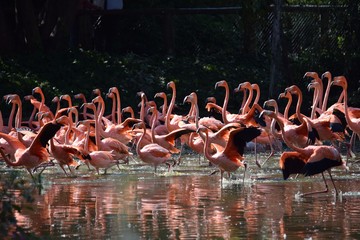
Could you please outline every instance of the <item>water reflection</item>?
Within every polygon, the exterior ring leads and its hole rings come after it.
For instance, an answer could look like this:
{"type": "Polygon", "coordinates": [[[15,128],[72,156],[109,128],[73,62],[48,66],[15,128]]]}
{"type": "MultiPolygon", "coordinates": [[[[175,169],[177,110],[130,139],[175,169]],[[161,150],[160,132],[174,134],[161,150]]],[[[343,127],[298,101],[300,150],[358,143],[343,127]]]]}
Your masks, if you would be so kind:
{"type": "Polygon", "coordinates": [[[112,173],[106,176],[92,176],[73,178],[63,178],[59,175],[45,175],[46,180],[41,194],[34,188],[35,201],[30,205],[33,209],[24,209],[17,217],[21,225],[31,229],[39,235],[54,238],[86,238],[102,239],[106,238],[127,239],[228,239],[232,238],[247,239],[271,238],[276,239],[336,238],[351,239],[360,237],[360,200],[359,195],[349,193],[360,193],[360,188],[358,175],[354,171],[355,177],[345,177],[339,172],[335,178],[339,189],[344,193],[342,199],[334,197],[332,193],[297,199],[295,196],[297,192],[304,192],[323,188],[323,183],[320,177],[301,179],[290,181],[279,180],[280,173],[276,172],[261,181],[249,181],[243,185],[241,181],[229,181],[221,189],[219,176],[197,175],[173,175],[155,176],[149,172],[129,173],[112,173]]]}

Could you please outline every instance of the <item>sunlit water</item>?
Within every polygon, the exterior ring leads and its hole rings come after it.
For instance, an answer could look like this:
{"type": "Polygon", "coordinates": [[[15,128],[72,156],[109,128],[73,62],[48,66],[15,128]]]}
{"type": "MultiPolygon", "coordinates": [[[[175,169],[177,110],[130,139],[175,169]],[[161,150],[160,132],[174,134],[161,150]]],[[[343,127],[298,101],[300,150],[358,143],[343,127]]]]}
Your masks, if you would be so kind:
{"type": "MultiPolygon", "coordinates": [[[[221,183],[219,174],[210,175],[215,169],[209,166],[204,160],[199,164],[197,156],[187,156],[182,164],[173,168],[172,172],[167,172],[166,168],[159,168],[157,174],[149,167],[133,161],[128,165],[122,166],[120,170],[114,167],[107,174],[99,176],[83,167],[76,173],[77,177],[66,177],[57,167],[43,171],[41,188],[34,186],[33,195],[35,201],[30,204],[31,209],[24,209],[16,215],[20,225],[41,236],[53,239],[331,239],[360,239],[360,164],[351,164],[349,173],[339,169],[333,169],[333,176],[340,195],[336,197],[331,182],[326,174],[330,192],[300,198],[297,194],[324,189],[324,183],[320,175],[308,178],[300,176],[296,179],[284,181],[278,166],[278,156],[269,161],[261,170],[249,159],[250,166],[243,183],[243,168],[221,183]]],[[[20,178],[30,179],[25,170],[11,170],[2,165],[0,174],[6,175],[11,171],[18,171],[20,178]]]]}

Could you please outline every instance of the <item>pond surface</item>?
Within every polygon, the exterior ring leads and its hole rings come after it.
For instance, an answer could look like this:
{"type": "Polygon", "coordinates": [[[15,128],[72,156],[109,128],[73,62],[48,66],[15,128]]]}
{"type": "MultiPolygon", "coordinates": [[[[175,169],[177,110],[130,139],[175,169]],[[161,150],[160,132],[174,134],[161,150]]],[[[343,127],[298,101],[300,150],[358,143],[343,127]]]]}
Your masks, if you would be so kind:
{"type": "MultiPolygon", "coordinates": [[[[340,168],[332,170],[337,189],[342,193],[337,198],[334,194],[333,186],[326,172],[330,192],[304,197],[298,197],[298,193],[324,189],[324,183],[320,175],[305,178],[301,176],[295,179],[284,181],[278,166],[278,156],[269,161],[262,169],[251,163],[243,183],[242,178],[244,170],[240,169],[229,179],[224,179],[221,186],[219,174],[209,175],[215,170],[203,160],[200,164],[197,156],[186,156],[185,161],[170,172],[160,166],[156,175],[151,167],[142,165],[139,160],[131,161],[130,165],[121,166],[120,170],[114,167],[107,174],[99,176],[83,167],[76,173],[77,177],[67,177],[56,167],[43,171],[41,188],[35,186],[33,192],[34,202],[30,203],[31,209],[24,209],[16,215],[20,225],[39,235],[55,239],[331,239],[360,239],[360,164],[351,164],[349,173],[340,168]]],[[[2,165],[0,174],[6,175],[11,171],[19,171],[19,178],[31,179],[25,170],[11,170],[2,165]]]]}

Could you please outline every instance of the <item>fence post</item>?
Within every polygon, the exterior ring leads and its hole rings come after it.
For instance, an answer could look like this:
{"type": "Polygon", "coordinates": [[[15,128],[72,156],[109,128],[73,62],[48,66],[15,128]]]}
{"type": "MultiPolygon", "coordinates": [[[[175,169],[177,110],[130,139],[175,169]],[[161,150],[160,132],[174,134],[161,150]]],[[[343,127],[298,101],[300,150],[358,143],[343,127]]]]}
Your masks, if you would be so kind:
{"type": "Polygon", "coordinates": [[[274,2],[274,6],[273,10],[274,18],[272,29],[271,40],[271,58],[270,75],[269,98],[273,98],[274,94],[275,87],[277,82],[281,79],[282,75],[281,69],[282,63],[281,59],[282,59],[281,36],[281,16],[282,4],[282,0],[275,0],[274,2]]]}

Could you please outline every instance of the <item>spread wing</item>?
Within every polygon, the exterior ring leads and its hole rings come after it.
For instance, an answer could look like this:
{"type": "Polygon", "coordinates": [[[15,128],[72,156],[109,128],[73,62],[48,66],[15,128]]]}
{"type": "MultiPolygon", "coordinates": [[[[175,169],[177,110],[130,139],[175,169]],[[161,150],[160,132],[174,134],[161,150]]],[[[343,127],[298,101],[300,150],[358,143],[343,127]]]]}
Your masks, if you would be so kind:
{"type": "Polygon", "coordinates": [[[4,138],[10,145],[12,148],[16,149],[20,148],[21,149],[26,149],[26,147],[23,143],[19,141],[19,139],[10,135],[0,132],[0,138],[4,138]]]}
{"type": "Polygon", "coordinates": [[[48,142],[56,133],[61,127],[62,125],[58,123],[52,122],[48,122],[41,128],[38,134],[34,140],[33,141],[29,148],[30,151],[40,147],[46,147],[46,145],[48,142]]]}
{"type": "Polygon", "coordinates": [[[247,142],[249,142],[261,134],[261,130],[259,128],[255,127],[244,127],[242,128],[238,128],[230,131],[230,134],[228,142],[225,148],[224,152],[230,152],[235,151],[239,153],[241,155],[243,155],[245,146],[247,142]]]}

